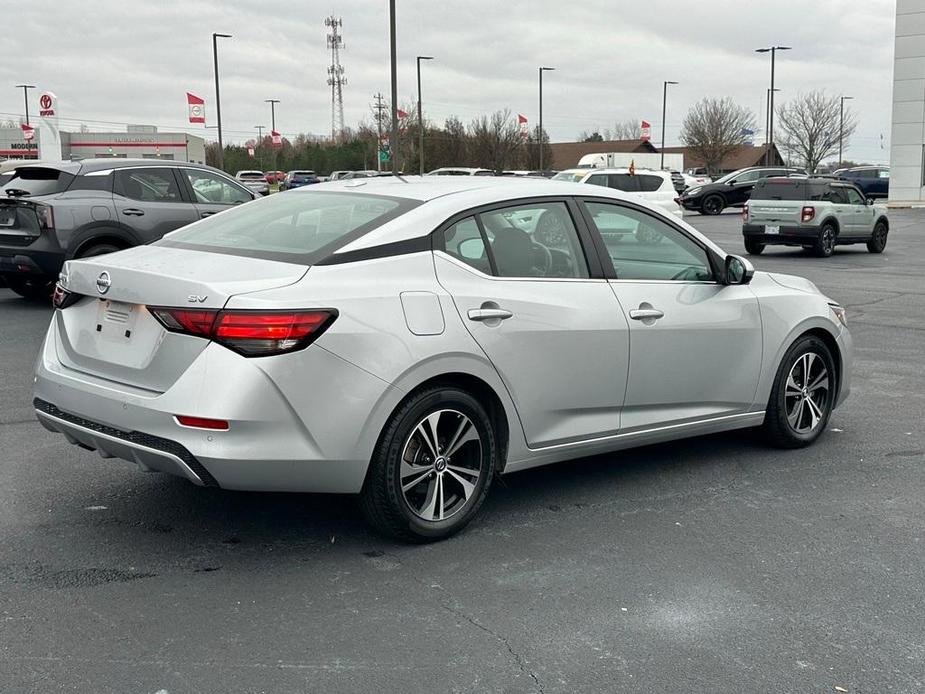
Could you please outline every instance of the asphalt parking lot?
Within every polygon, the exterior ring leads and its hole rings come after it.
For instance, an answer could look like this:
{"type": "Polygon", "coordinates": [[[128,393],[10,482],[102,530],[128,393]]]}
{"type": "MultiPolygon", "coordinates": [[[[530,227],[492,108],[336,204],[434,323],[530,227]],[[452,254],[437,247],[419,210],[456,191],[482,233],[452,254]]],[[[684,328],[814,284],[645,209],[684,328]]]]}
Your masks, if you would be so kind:
{"type": "MultiPolygon", "coordinates": [[[[4,692],[514,692],[914,692],[925,686],[925,301],[925,210],[893,211],[887,252],[871,256],[862,245],[839,249],[832,259],[817,259],[797,249],[771,248],[754,261],[758,268],[804,275],[846,306],[856,345],[853,392],[817,445],[802,451],[772,451],[746,431],[592,458],[513,475],[494,487],[481,520],[456,538],[430,546],[395,545],[368,533],[349,498],[237,493],[204,489],[78,449],[39,427],[31,409],[31,366],[51,311],[0,288],[0,690],[4,692]]],[[[743,253],[738,214],[685,218],[731,252],[743,253]]]]}

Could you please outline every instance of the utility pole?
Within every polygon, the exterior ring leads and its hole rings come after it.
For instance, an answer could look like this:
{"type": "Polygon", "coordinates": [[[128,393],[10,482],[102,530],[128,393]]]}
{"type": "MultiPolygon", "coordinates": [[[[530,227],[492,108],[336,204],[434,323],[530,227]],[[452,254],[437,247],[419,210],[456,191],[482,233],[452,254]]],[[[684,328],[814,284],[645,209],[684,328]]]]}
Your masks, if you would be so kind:
{"type": "Polygon", "coordinates": [[[325,26],[329,28],[330,32],[327,36],[327,46],[331,51],[331,63],[328,69],[328,78],[327,82],[332,88],[332,120],[331,131],[332,143],[343,137],[344,125],[343,93],[342,88],[347,82],[344,76],[344,69],[340,64],[339,52],[344,48],[343,39],[339,29],[342,25],[342,19],[334,16],[325,18],[325,26]]]}
{"type": "Polygon", "coordinates": [[[663,104],[662,113],[661,132],[660,161],[660,169],[664,171],[664,152],[665,142],[666,120],[666,110],[667,88],[669,84],[677,86],[678,82],[672,81],[663,81],[663,104]]]}
{"type": "Polygon", "coordinates": [[[30,125],[28,101],[28,89],[34,89],[35,85],[21,84],[16,86],[17,89],[23,89],[24,98],[25,116],[25,123],[28,127],[30,125]]]}
{"type": "Polygon", "coordinates": [[[551,67],[538,67],[539,81],[539,120],[538,124],[539,160],[539,171],[544,170],[544,164],[543,160],[544,148],[543,113],[543,72],[556,70],[551,67]]]}
{"type": "MultiPolygon", "coordinates": [[[[275,120],[275,105],[281,101],[278,99],[266,99],[264,103],[269,103],[271,107],[271,138],[276,131],[275,120]]],[[[272,158],[272,167],[274,181],[276,180],[277,158],[277,147],[271,140],[272,158]]]]}
{"type": "Polygon", "coordinates": [[[397,74],[396,22],[395,0],[390,0],[390,61],[391,83],[391,106],[390,151],[391,169],[394,176],[398,174],[397,152],[398,148],[398,120],[397,111],[398,107],[397,74]]]}
{"type": "Polygon", "coordinates": [[[217,49],[217,38],[232,38],[231,34],[217,33],[212,33],[215,87],[218,148],[217,168],[223,169],[224,158],[221,115],[219,81],[219,75],[217,49]]]}
{"type": "Polygon", "coordinates": [[[262,162],[262,157],[260,153],[260,148],[262,143],[263,137],[262,133],[265,127],[261,125],[257,125],[253,126],[258,130],[258,138],[257,143],[255,147],[255,153],[257,156],[258,167],[263,171],[262,162]]]}
{"type": "Polygon", "coordinates": [[[417,68],[417,92],[418,96],[417,103],[417,110],[419,134],[419,163],[420,175],[423,176],[425,171],[424,166],[424,124],[422,116],[421,68],[421,60],[433,60],[433,56],[417,56],[416,60],[417,68]]]}
{"type": "Polygon", "coordinates": [[[849,96],[840,96],[840,116],[839,139],[839,154],[838,167],[841,168],[843,160],[843,145],[844,123],[844,101],[853,99],[855,97],[849,96]]]}
{"type": "Polygon", "coordinates": [[[382,133],[383,111],[385,108],[383,101],[383,96],[380,92],[375,95],[376,104],[375,109],[376,109],[377,135],[376,153],[377,169],[378,173],[382,171],[382,163],[380,153],[382,146],[382,133]]]}
{"type": "Polygon", "coordinates": [[[791,47],[783,46],[770,46],[772,47],[756,49],[755,52],[760,53],[771,53],[771,79],[768,108],[769,112],[768,121],[768,145],[765,156],[765,164],[771,166],[771,154],[773,147],[774,104],[775,82],[775,57],[777,51],[791,50],[791,47]]]}

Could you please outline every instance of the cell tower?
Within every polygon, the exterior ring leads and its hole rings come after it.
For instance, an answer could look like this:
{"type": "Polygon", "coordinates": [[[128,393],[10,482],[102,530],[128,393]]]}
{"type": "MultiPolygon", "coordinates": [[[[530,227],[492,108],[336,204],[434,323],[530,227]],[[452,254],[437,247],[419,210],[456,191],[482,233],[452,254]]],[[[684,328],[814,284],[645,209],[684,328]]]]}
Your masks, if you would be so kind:
{"type": "Polygon", "coordinates": [[[332,140],[336,141],[343,135],[344,127],[343,95],[342,88],[347,82],[344,73],[344,69],[340,64],[340,50],[344,48],[343,39],[339,29],[342,25],[342,18],[331,16],[325,19],[325,25],[329,30],[327,37],[327,46],[331,51],[331,64],[328,68],[328,78],[327,83],[332,87],[332,125],[331,130],[332,140]]]}

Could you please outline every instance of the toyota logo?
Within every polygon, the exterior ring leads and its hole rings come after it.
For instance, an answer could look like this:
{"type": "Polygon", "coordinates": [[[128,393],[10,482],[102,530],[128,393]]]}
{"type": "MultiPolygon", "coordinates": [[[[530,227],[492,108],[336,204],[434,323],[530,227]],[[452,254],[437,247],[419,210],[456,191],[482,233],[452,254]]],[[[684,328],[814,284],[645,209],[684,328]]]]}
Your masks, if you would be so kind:
{"type": "Polygon", "coordinates": [[[99,276],[96,281],[96,285],[98,292],[102,295],[107,293],[111,286],[111,280],[110,276],[108,272],[104,271],[99,276]]]}
{"type": "Polygon", "coordinates": [[[47,94],[43,94],[40,98],[40,104],[43,109],[50,109],[52,105],[52,97],[47,94]]]}

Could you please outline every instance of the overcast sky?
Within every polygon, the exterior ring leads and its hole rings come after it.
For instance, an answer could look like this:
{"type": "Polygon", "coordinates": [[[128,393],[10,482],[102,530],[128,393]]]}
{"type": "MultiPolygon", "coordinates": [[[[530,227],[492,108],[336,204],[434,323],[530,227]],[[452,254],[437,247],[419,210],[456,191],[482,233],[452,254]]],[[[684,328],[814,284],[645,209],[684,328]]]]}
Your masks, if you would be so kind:
{"type": "MultiPolygon", "coordinates": [[[[553,141],[573,140],[581,131],[608,128],[617,120],[640,117],[651,122],[654,142],[660,138],[662,80],[679,81],[669,91],[666,144],[678,144],[680,125],[687,108],[700,98],[729,96],[754,111],[760,129],[764,123],[764,100],[769,83],[769,57],[752,51],[773,43],[794,47],[777,61],[778,100],[812,89],[851,95],[860,123],[845,158],[876,162],[888,162],[895,0],[776,0],[772,2],[645,0],[529,0],[397,0],[399,102],[415,99],[415,55],[436,56],[423,71],[425,117],[438,121],[455,114],[466,122],[477,115],[506,107],[536,123],[538,65],[557,68],[544,76],[544,123],[553,141]]],[[[209,124],[215,123],[211,31],[234,34],[219,44],[223,119],[226,140],[242,142],[271,120],[266,98],[278,98],[277,129],[289,137],[299,132],[330,133],[331,117],[324,19],[330,13],[343,18],[346,123],[354,125],[368,116],[373,93],[389,94],[388,0],[330,0],[326,2],[257,2],[253,0],[83,0],[30,0],[7,3],[0,91],[0,119],[19,118],[23,111],[22,93],[13,86],[24,81],[57,93],[63,129],[76,129],[76,121],[83,121],[93,130],[124,130],[126,123],[155,124],[162,130],[187,130],[213,137],[214,131],[187,125],[186,90],[205,97],[209,124]]]]}

